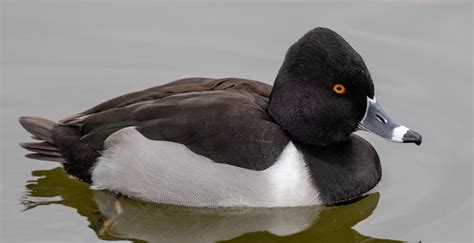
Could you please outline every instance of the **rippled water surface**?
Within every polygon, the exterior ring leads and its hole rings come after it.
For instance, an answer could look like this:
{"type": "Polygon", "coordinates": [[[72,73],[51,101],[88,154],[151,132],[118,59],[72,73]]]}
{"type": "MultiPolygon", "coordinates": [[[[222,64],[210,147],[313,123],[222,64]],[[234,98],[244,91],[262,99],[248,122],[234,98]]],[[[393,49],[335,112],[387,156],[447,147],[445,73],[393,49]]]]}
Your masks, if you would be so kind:
{"type": "Polygon", "coordinates": [[[296,3],[191,3],[139,1],[3,1],[2,6],[2,76],[1,195],[1,242],[88,242],[114,240],[164,242],[206,242],[219,241],[242,242],[356,242],[376,239],[438,241],[471,241],[472,217],[472,7],[469,1],[423,1],[346,3],[342,2],[296,3]],[[85,109],[111,97],[165,83],[183,76],[242,77],[272,83],[287,48],[305,32],[316,26],[328,26],[344,36],[364,58],[375,82],[377,99],[396,120],[423,134],[422,146],[392,143],[361,132],[376,148],[382,161],[383,178],[372,194],[361,200],[345,206],[283,209],[242,209],[212,210],[185,208],[145,203],[103,192],[91,191],[86,185],[68,176],[56,163],[27,160],[17,143],[30,139],[16,121],[20,115],[34,115],[56,120],[85,109]]]}

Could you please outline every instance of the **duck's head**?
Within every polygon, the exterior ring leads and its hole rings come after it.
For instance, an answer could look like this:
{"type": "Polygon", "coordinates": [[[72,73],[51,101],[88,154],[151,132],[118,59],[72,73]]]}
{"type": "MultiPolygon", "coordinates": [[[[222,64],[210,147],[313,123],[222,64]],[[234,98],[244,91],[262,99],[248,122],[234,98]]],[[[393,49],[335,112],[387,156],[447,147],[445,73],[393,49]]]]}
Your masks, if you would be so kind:
{"type": "Polygon", "coordinates": [[[361,56],[338,34],[328,28],[315,28],[306,34],[289,48],[281,68],[276,78],[269,104],[269,112],[272,117],[289,135],[295,141],[310,145],[322,146],[337,142],[346,140],[350,134],[359,129],[369,131],[395,142],[415,143],[419,145],[421,141],[421,135],[394,122],[376,101],[374,93],[374,85],[370,74],[361,56]]]}

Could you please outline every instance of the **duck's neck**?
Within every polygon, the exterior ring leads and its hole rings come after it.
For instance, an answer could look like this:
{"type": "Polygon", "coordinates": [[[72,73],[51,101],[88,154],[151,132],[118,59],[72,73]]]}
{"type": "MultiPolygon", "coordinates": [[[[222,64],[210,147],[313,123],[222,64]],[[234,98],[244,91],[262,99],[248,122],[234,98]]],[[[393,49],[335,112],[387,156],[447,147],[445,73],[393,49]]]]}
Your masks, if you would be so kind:
{"type": "Polygon", "coordinates": [[[328,146],[309,146],[296,143],[295,145],[302,153],[310,171],[312,179],[320,194],[320,199],[327,205],[339,203],[357,198],[362,196],[375,186],[381,180],[381,167],[379,158],[374,148],[364,139],[356,135],[351,135],[347,141],[332,144],[328,146]]]}

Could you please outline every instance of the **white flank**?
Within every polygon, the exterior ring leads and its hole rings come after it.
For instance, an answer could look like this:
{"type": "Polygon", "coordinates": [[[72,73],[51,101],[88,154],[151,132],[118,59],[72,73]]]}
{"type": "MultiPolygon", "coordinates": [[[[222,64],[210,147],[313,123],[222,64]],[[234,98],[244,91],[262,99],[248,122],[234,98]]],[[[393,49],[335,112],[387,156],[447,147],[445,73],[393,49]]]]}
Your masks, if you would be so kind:
{"type": "MultiPolygon", "coordinates": [[[[303,198],[311,200],[313,196],[318,195],[311,180],[308,169],[304,161],[303,155],[298,151],[291,141],[285,148],[276,163],[265,171],[269,177],[272,185],[273,196],[278,200],[284,201],[294,197],[297,198],[303,198]]],[[[291,205],[295,207],[299,205],[291,205]]]]}
{"type": "Polygon", "coordinates": [[[184,145],[172,142],[149,140],[141,134],[133,127],[127,127],[113,134],[105,141],[106,148],[92,172],[93,187],[119,192],[123,194],[155,202],[198,207],[233,207],[237,206],[254,207],[290,207],[315,205],[320,204],[318,193],[311,180],[302,155],[290,141],[274,165],[264,171],[256,171],[225,164],[216,163],[205,157],[195,154],[184,145]]]}

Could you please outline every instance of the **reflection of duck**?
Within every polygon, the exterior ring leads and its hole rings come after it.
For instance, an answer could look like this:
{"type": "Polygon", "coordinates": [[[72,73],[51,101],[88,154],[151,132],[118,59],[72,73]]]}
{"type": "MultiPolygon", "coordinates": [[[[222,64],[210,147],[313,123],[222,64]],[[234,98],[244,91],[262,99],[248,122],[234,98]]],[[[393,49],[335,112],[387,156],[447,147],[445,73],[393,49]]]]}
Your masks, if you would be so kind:
{"type": "Polygon", "coordinates": [[[138,201],[125,197],[120,197],[115,194],[104,191],[91,191],[86,184],[70,178],[60,167],[52,170],[36,171],[32,174],[38,178],[27,183],[28,190],[25,204],[28,210],[41,205],[60,204],[77,209],[78,213],[89,220],[91,228],[95,230],[99,238],[106,240],[134,239],[138,241],[161,242],[211,242],[220,241],[241,242],[351,242],[373,239],[362,235],[351,229],[354,225],[370,216],[377,204],[379,197],[378,193],[371,194],[364,198],[348,205],[333,207],[307,207],[263,209],[211,209],[179,207],[138,201]]]}
{"type": "Polygon", "coordinates": [[[421,136],[412,130],[394,123],[375,100],[373,83],[369,72],[361,56],[338,34],[326,28],[316,28],[306,34],[289,49],[273,87],[257,81],[232,78],[222,79],[194,78],[184,79],[142,91],[130,93],[108,101],[79,114],[63,119],[59,124],[40,118],[22,117],[20,123],[37,138],[46,142],[21,144],[27,149],[37,153],[28,156],[33,158],[62,161],[67,172],[101,189],[106,189],[154,202],[201,207],[282,207],[332,204],[360,197],[376,185],[381,177],[380,163],[377,153],[368,142],[352,133],[358,128],[370,131],[393,141],[421,144],[421,136]]]}

